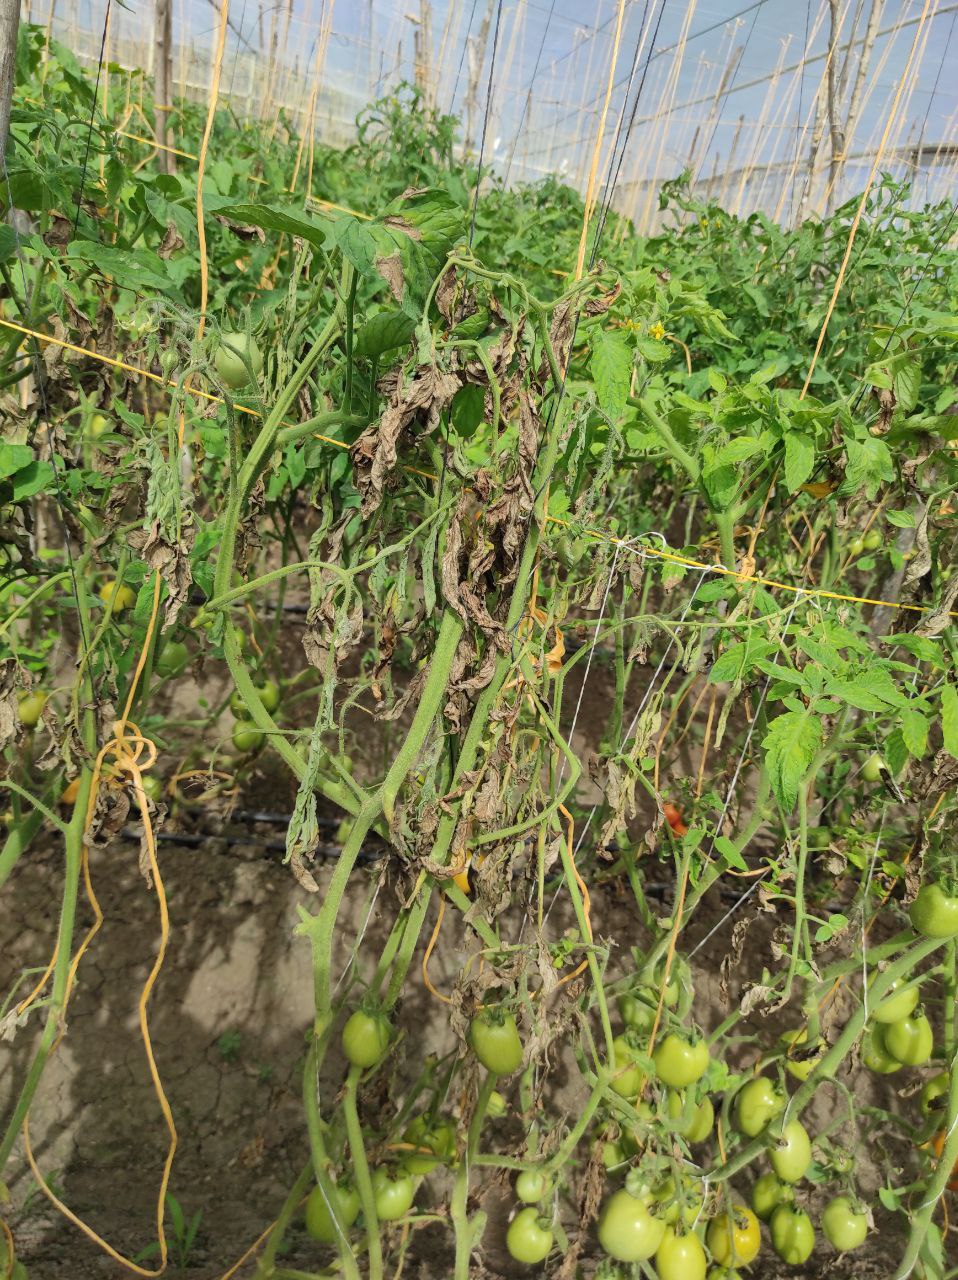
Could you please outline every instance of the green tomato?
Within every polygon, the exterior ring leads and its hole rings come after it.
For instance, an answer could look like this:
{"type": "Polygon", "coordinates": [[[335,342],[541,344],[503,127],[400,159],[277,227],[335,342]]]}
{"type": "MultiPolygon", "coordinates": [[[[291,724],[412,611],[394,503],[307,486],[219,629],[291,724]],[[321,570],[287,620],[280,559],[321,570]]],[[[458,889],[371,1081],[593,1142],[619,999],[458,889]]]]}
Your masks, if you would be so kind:
{"type": "Polygon", "coordinates": [[[659,1206],[660,1215],[665,1223],[670,1226],[676,1225],[681,1217],[684,1225],[690,1226],[697,1220],[702,1206],[703,1198],[697,1183],[688,1178],[682,1180],[681,1195],[676,1187],[675,1178],[670,1175],[652,1189],[651,1202],[659,1206]]]}
{"type": "Polygon", "coordinates": [[[770,1150],[769,1157],[776,1174],[785,1182],[792,1183],[799,1181],[807,1171],[812,1159],[811,1143],[808,1133],[800,1121],[793,1120],[784,1127],[781,1137],[770,1150]]]}
{"type": "Polygon", "coordinates": [[[709,1250],[715,1262],[730,1266],[749,1265],[758,1254],[761,1244],[760,1226],[756,1215],[743,1204],[732,1205],[731,1213],[724,1212],[713,1218],[709,1225],[706,1238],[709,1250]]]}
{"type": "Polygon", "coordinates": [[[714,1267],[709,1270],[705,1280],[743,1280],[741,1273],[732,1268],[722,1267],[714,1267]]]}
{"type": "Polygon", "coordinates": [[[783,1033],[780,1037],[780,1041],[786,1049],[785,1066],[788,1073],[798,1080],[804,1081],[811,1075],[826,1052],[826,1045],[820,1040],[811,1046],[807,1046],[808,1028],[800,1028],[783,1033]]]}
{"type": "Polygon", "coordinates": [[[925,1116],[936,1116],[942,1112],[944,1105],[940,1100],[950,1089],[950,1077],[948,1072],[942,1072],[930,1079],[923,1085],[920,1096],[920,1109],[925,1116]]]}
{"type": "Polygon", "coordinates": [[[214,354],[214,365],[219,376],[227,387],[235,390],[248,386],[250,379],[247,363],[251,366],[254,376],[258,376],[263,366],[263,356],[256,342],[245,333],[231,332],[224,330],[221,334],[219,343],[214,354]]]}
{"type": "MultiPolygon", "coordinates": [[[[875,1008],[870,1009],[870,1016],[876,1022],[882,1024],[895,1023],[909,1016],[917,1006],[920,996],[919,986],[915,984],[908,986],[905,979],[894,981],[888,993],[875,1008]]],[[[869,987],[875,981],[874,977],[869,981],[869,987]]]]}
{"type": "Polygon", "coordinates": [[[18,713],[21,725],[27,729],[34,729],[39,722],[48,699],[48,694],[40,690],[36,690],[20,696],[18,700],[18,713]]]}
{"type": "Polygon", "coordinates": [[[958,897],[952,897],[945,894],[938,884],[923,884],[909,911],[909,915],[912,925],[922,936],[933,939],[948,938],[958,935],[958,897]]]}
{"type": "Polygon", "coordinates": [[[618,1142],[606,1139],[598,1139],[595,1145],[601,1148],[601,1159],[604,1168],[608,1171],[620,1168],[625,1163],[626,1158],[622,1148],[618,1142]]]}
{"type": "Polygon", "coordinates": [[[553,1231],[544,1225],[535,1207],[530,1206],[519,1210],[509,1225],[506,1235],[506,1247],[511,1257],[522,1264],[531,1265],[543,1262],[552,1250],[554,1239],[553,1231]]]}
{"type": "Polygon", "coordinates": [[[128,586],[120,584],[113,580],[109,580],[100,587],[99,594],[101,600],[108,605],[112,602],[112,611],[114,616],[119,614],[126,610],[135,606],[136,602],[136,593],[128,586]]]}
{"type": "Polygon", "coordinates": [[[102,413],[94,413],[89,421],[88,432],[90,438],[95,440],[100,438],[113,429],[113,422],[102,413]]]}
{"type": "Polygon", "coordinates": [[[849,553],[854,558],[860,557],[865,548],[865,543],[863,537],[855,537],[849,545],[849,553]]]}
{"type": "Polygon", "coordinates": [[[931,1058],[934,1047],[934,1038],[931,1026],[926,1016],[920,1013],[910,1015],[897,1022],[888,1025],[883,1028],[883,1039],[887,1052],[900,1062],[910,1066],[922,1065],[931,1058]]]}
{"type": "Polygon", "coordinates": [[[666,1113],[676,1133],[684,1137],[691,1143],[703,1142],[711,1133],[714,1123],[714,1107],[708,1096],[692,1107],[690,1115],[686,1115],[684,1094],[680,1091],[669,1090],[666,1099],[666,1113]]]}
{"type": "Polygon", "coordinates": [[[883,1029],[881,1025],[875,1025],[870,1029],[862,1043],[861,1050],[861,1061],[870,1070],[879,1074],[890,1074],[902,1069],[902,1063],[889,1053],[884,1042],[883,1029]]]}
{"type": "Polygon", "coordinates": [[[678,1235],[671,1226],[666,1229],[655,1255],[655,1267],[659,1280],[705,1280],[707,1269],[707,1261],[704,1249],[698,1238],[693,1233],[678,1235]]]}
{"type": "Polygon", "coordinates": [[[645,1202],[633,1196],[625,1188],[615,1192],[605,1202],[598,1223],[598,1239],[603,1249],[610,1257],[623,1262],[635,1262],[649,1259],[653,1256],[661,1243],[665,1233],[665,1222],[651,1214],[645,1202]]]}
{"type": "Polygon", "coordinates": [[[614,1073],[609,1083],[614,1092],[624,1098],[637,1098],[645,1082],[645,1074],[636,1063],[636,1050],[629,1038],[624,1035],[615,1037],[612,1044],[614,1073]]]}
{"type": "Polygon", "coordinates": [[[381,1059],[388,1047],[390,1039],[390,1029],[388,1021],[380,1014],[371,1014],[359,1008],[350,1016],[343,1028],[342,1035],[342,1045],[346,1058],[352,1065],[366,1069],[371,1068],[381,1059]]]}
{"type": "Polygon", "coordinates": [[[148,798],[156,802],[160,800],[164,793],[164,785],[161,779],[155,775],[148,773],[142,775],[142,786],[144,791],[148,798]]]}
{"type": "Polygon", "coordinates": [[[823,1212],[821,1224],[823,1232],[834,1248],[840,1252],[847,1252],[857,1248],[865,1241],[868,1231],[868,1218],[865,1212],[855,1207],[849,1197],[840,1194],[830,1201],[823,1212]]]}
{"type": "Polygon", "coordinates": [[[751,1204],[754,1211],[760,1219],[767,1222],[779,1205],[792,1202],[794,1192],[789,1185],[781,1181],[774,1172],[768,1172],[761,1175],[753,1186],[751,1194],[751,1204]]]}
{"type": "Polygon", "coordinates": [[[617,997],[617,1004],[620,1015],[627,1027],[635,1029],[640,1032],[650,1032],[654,1024],[656,1011],[656,1005],[650,1003],[640,995],[626,993],[617,997]]]}
{"type": "Polygon", "coordinates": [[[519,1200],[527,1204],[536,1204],[550,1196],[553,1188],[552,1179],[539,1169],[522,1170],[517,1177],[515,1185],[515,1191],[519,1200]]]}
{"type": "Polygon", "coordinates": [[[865,761],[861,769],[861,775],[866,782],[873,784],[879,782],[884,774],[887,770],[886,764],[882,756],[877,752],[871,754],[865,761]]]}
{"type": "Polygon", "coordinates": [[[431,1172],[438,1164],[446,1162],[455,1153],[456,1139],[456,1131],[454,1126],[447,1121],[440,1119],[431,1125],[425,1117],[420,1115],[414,1118],[404,1131],[403,1141],[422,1149],[418,1151],[403,1153],[402,1162],[405,1168],[411,1173],[418,1176],[431,1172]]]}
{"type": "Polygon", "coordinates": [[[774,1250],[782,1260],[791,1265],[800,1265],[807,1261],[814,1248],[814,1230],[810,1217],[804,1212],[783,1204],[773,1212],[770,1227],[771,1237],[774,1250]]]}
{"type": "Polygon", "coordinates": [[[703,1039],[688,1041],[674,1032],[668,1034],[656,1048],[653,1057],[657,1076],[664,1084],[673,1088],[681,1088],[694,1083],[702,1077],[708,1069],[710,1058],[708,1047],[703,1039]]]}
{"type": "MultiPolygon", "coordinates": [[[[311,1237],[323,1243],[335,1243],[338,1233],[326,1199],[321,1188],[317,1185],[308,1197],[305,1208],[305,1223],[307,1231],[311,1237]]],[[[360,1198],[355,1188],[347,1184],[336,1184],[334,1188],[338,1214],[342,1226],[346,1231],[353,1225],[360,1211],[360,1198]]]]}
{"type": "Polygon", "coordinates": [[[169,677],[181,671],[187,665],[189,654],[186,644],[174,641],[165,643],[157,658],[156,667],[158,674],[164,677],[169,677]]]}
{"type": "Polygon", "coordinates": [[[472,1019],[469,1029],[469,1040],[472,1048],[481,1064],[491,1073],[497,1075],[508,1075],[517,1070],[522,1063],[523,1048],[515,1019],[512,1015],[502,1010],[491,1012],[482,1012],[472,1019]]]}
{"type": "Polygon", "coordinates": [[[499,1119],[506,1115],[508,1108],[507,1099],[497,1090],[493,1090],[489,1097],[487,1105],[487,1113],[490,1118],[495,1119],[499,1119]]]}
{"type": "Polygon", "coordinates": [[[409,1173],[399,1172],[396,1177],[392,1177],[388,1169],[379,1165],[372,1172],[372,1185],[377,1216],[382,1221],[388,1222],[395,1221],[405,1216],[413,1204],[415,1193],[415,1181],[409,1173]]]}
{"type": "MultiPolygon", "coordinates": [[[[281,699],[280,687],[272,680],[268,680],[261,684],[254,686],[266,711],[272,715],[278,709],[281,699]]],[[[245,698],[239,690],[235,690],[231,696],[229,705],[232,712],[237,718],[244,718],[248,713],[248,705],[245,698]]]]}
{"type": "Polygon", "coordinates": [[[232,738],[233,745],[238,752],[247,753],[255,751],[262,747],[265,740],[265,735],[253,722],[245,721],[239,721],[233,726],[232,738]]]}
{"type": "Polygon", "coordinates": [[[865,550],[872,551],[876,550],[882,546],[883,540],[881,532],[872,528],[864,537],[863,541],[865,550]]]}
{"type": "Polygon", "coordinates": [[[781,1092],[772,1081],[765,1077],[759,1076],[747,1082],[735,1097],[735,1124],[745,1136],[755,1137],[765,1129],[772,1119],[781,1113],[785,1104],[785,1100],[781,1092]]]}

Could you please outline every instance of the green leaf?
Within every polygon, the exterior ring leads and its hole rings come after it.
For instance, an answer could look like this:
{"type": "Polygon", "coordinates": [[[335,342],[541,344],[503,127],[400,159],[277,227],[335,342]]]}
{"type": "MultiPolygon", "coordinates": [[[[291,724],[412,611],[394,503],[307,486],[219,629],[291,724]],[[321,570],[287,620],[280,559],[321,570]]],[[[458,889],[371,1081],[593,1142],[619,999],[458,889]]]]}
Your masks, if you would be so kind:
{"type": "Polygon", "coordinates": [[[898,777],[908,760],[909,754],[900,728],[896,727],[887,736],[884,741],[883,752],[885,760],[893,777],[898,777]]]}
{"type": "Polygon", "coordinates": [[[791,812],[795,805],[799,787],[822,741],[822,728],[818,719],[808,711],[790,711],[779,716],[771,722],[763,743],[766,754],[766,762],[774,793],[786,812],[791,812]]]}
{"type": "Polygon", "coordinates": [[[929,729],[929,723],[927,717],[915,707],[907,707],[902,710],[901,729],[903,740],[910,753],[916,757],[922,756],[926,748],[929,729]]]}
{"type": "Polygon", "coordinates": [[[907,412],[912,411],[918,402],[921,386],[921,368],[917,362],[908,362],[899,366],[894,373],[893,385],[896,398],[900,407],[907,412]]]}
{"type": "Polygon", "coordinates": [[[621,335],[596,329],[591,338],[590,371],[593,377],[600,408],[614,421],[620,419],[625,410],[629,389],[633,360],[631,348],[621,335]]]}
{"type": "Polygon", "coordinates": [[[958,694],[954,685],[948,683],[942,687],[941,698],[942,730],[945,749],[954,757],[958,759],[958,694]]]}
{"type": "Polygon", "coordinates": [[[136,291],[154,290],[176,298],[180,293],[174,286],[167,264],[158,255],[147,249],[119,249],[109,245],[81,240],[70,242],[64,257],[85,263],[102,276],[110,278],[116,285],[136,291]]]}
{"type": "Polygon", "coordinates": [[[752,456],[760,450],[761,446],[757,439],[743,436],[732,440],[719,448],[714,455],[714,463],[716,467],[739,463],[752,456]]]}
{"type": "Polygon", "coordinates": [[[17,444],[0,443],[0,480],[13,475],[31,463],[34,457],[33,451],[29,446],[17,444]]]}
{"type": "Polygon", "coordinates": [[[792,430],[786,432],[784,437],[785,455],[785,480],[789,493],[795,493],[807,481],[813,470],[815,454],[814,444],[806,435],[792,430]]]}
{"type": "Polygon", "coordinates": [[[636,342],[637,351],[650,363],[662,363],[671,357],[672,351],[667,343],[653,338],[639,337],[636,342]]]}
{"type": "Polygon", "coordinates": [[[484,414],[485,396],[484,389],[478,385],[468,384],[459,389],[453,398],[450,411],[452,422],[457,433],[464,439],[470,439],[483,419],[484,414]]]}
{"type": "Polygon", "coordinates": [[[740,851],[727,837],[719,835],[715,840],[715,849],[726,862],[729,867],[744,871],[749,869],[740,851]]]}
{"type": "Polygon", "coordinates": [[[16,256],[17,248],[17,235],[15,229],[6,222],[0,225],[0,263],[3,263],[16,256]]]}
{"type": "Polygon", "coordinates": [[[845,478],[838,492],[844,494],[852,494],[863,488],[869,498],[874,497],[881,482],[894,480],[895,472],[890,451],[882,440],[872,437],[863,440],[845,439],[846,455],[845,478]]]}
{"type": "MultiPolygon", "coordinates": [[[[244,204],[225,204],[215,209],[216,214],[240,225],[257,227],[263,230],[298,237],[317,247],[322,247],[330,237],[332,221],[328,215],[314,215],[303,207],[292,205],[287,207],[268,204],[244,204]]],[[[350,218],[337,221],[337,226],[340,221],[358,221],[350,218]]]]}
{"type": "Polygon", "coordinates": [[[889,522],[897,527],[904,528],[912,528],[916,527],[916,521],[914,515],[909,511],[897,511],[889,510],[884,513],[889,522]]]}
{"type": "Polygon", "coordinates": [[[412,338],[416,325],[416,320],[399,309],[391,308],[382,310],[367,320],[357,332],[353,349],[356,356],[366,358],[377,357],[387,351],[407,345],[412,338]]]}
{"type": "Polygon", "coordinates": [[[50,461],[31,461],[27,466],[17,471],[13,478],[13,502],[20,502],[46,489],[54,477],[54,469],[50,461]]]}

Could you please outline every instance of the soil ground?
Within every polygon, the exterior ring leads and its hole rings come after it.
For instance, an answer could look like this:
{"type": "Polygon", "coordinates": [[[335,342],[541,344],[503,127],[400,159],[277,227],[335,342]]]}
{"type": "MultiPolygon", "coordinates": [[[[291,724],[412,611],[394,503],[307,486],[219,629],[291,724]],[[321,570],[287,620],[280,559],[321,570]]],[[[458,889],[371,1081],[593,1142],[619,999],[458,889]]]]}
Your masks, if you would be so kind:
{"type": "MultiPolygon", "coordinates": [[[[202,1211],[200,1230],[184,1267],[169,1274],[217,1280],[271,1221],[308,1156],[301,1102],[301,1073],[312,1002],[309,946],[296,932],[300,910],[314,910],[316,901],[282,864],[283,830],[277,825],[212,809],[183,821],[158,848],[173,923],[169,951],[149,1010],[157,1062],[176,1120],[180,1140],[170,1187],[187,1215],[202,1211]]],[[[94,853],[93,876],[106,920],[82,963],[65,1039],[45,1075],[30,1121],[35,1156],[49,1183],[81,1219],[129,1257],[154,1239],[155,1198],[167,1139],[137,1029],[137,999],[159,942],[156,900],[139,871],[135,832],[94,853]]],[[[130,1274],[91,1243],[38,1194],[20,1149],[15,1152],[8,1219],[31,1280],[116,1280],[130,1274]]],[[[8,991],[20,971],[44,966],[53,946],[62,878],[61,850],[53,843],[30,851],[9,882],[0,928],[1,988],[8,991]]],[[[752,1275],[867,1280],[888,1275],[899,1243],[889,1218],[879,1217],[876,1230],[860,1253],[841,1260],[823,1243],[805,1268],[787,1268],[763,1253],[752,1275]]],[[[415,1073],[429,1051],[445,1052],[454,1044],[445,1010],[414,982],[400,1014],[409,1037],[395,1069],[415,1073]]],[[[694,1017],[708,1029],[727,1013],[719,975],[732,927],[724,923],[696,957],[694,1017]]],[[[643,941],[626,886],[610,881],[594,890],[592,915],[601,936],[614,939],[619,956],[643,941]]],[[[489,1219],[478,1277],[529,1275],[510,1261],[501,1243],[512,1200],[507,1185],[493,1183],[483,1197],[489,1219]]],[[[245,784],[243,802],[251,812],[289,813],[295,796],[292,782],[264,755],[245,784]]],[[[739,1000],[746,980],[760,976],[776,920],[751,904],[740,914],[752,917],[743,952],[730,974],[729,999],[739,1000]]],[[[3,1110],[17,1092],[43,1026],[39,1010],[0,1049],[3,1110]]],[[[407,1280],[446,1280],[452,1270],[440,1230],[416,1231],[404,1272],[407,1280]]],[[[439,990],[449,990],[470,945],[456,914],[449,912],[429,970],[439,990]]],[[[344,910],[340,966],[348,960],[348,942],[366,916],[376,871],[369,866],[357,871],[344,910]]],[[[308,1239],[299,1218],[288,1235],[282,1259],[289,1266],[318,1271],[328,1256],[308,1239]]],[[[372,947],[387,932],[396,908],[395,885],[386,877],[365,934],[372,947]]],[[[600,669],[581,721],[582,749],[600,736],[599,708],[606,706],[600,669]]],[[[560,1061],[552,1107],[573,1116],[582,1098],[560,1061]]],[[[810,1111],[813,1129],[834,1122],[842,1101],[825,1089],[810,1111]]],[[[726,904],[717,894],[688,930],[692,945],[723,915],[726,904]]],[[[879,1102],[890,1086],[859,1071],[853,1084],[860,1103],[879,1102]]],[[[425,1181],[417,1203],[440,1209],[449,1190],[440,1173],[425,1181]]],[[[784,1025],[755,1016],[747,1024],[767,1043],[784,1025]]],[[[865,1188],[873,1192],[884,1175],[865,1164],[858,1170],[865,1188]]],[[[557,937],[568,922],[561,902],[549,924],[557,937]]],[[[581,1275],[593,1275],[597,1249],[586,1248],[581,1275]]],[[[325,1077],[334,1090],[343,1077],[334,1056],[325,1077]]],[[[521,1140],[522,1123],[513,1115],[503,1132],[521,1140]]],[[[330,870],[316,871],[321,893],[330,870]]],[[[248,1263],[237,1275],[248,1280],[255,1268],[248,1263]]]]}

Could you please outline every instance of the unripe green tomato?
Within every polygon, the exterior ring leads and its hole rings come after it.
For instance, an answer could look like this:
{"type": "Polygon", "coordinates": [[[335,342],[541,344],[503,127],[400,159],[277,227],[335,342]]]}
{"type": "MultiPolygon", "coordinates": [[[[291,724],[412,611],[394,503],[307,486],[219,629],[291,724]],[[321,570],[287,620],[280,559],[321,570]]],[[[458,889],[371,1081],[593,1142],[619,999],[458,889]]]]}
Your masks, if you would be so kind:
{"type": "Polygon", "coordinates": [[[214,365],[219,376],[228,387],[235,390],[248,386],[250,378],[247,368],[247,361],[252,368],[254,376],[258,376],[263,366],[263,356],[256,342],[245,333],[231,332],[223,330],[214,355],[214,365]]]}
{"type": "Polygon", "coordinates": [[[862,555],[865,548],[865,543],[863,537],[855,537],[849,545],[849,552],[852,558],[856,558],[862,555]]]}
{"type": "Polygon", "coordinates": [[[861,772],[862,776],[866,782],[873,784],[879,782],[887,768],[884,759],[878,752],[871,754],[865,761],[862,767],[861,772]]]}
{"type": "Polygon", "coordinates": [[[536,1208],[531,1205],[520,1210],[509,1225],[506,1235],[507,1250],[516,1261],[529,1265],[541,1263],[547,1258],[553,1247],[554,1237],[552,1230],[543,1223],[536,1208]]]}
{"type": "Polygon", "coordinates": [[[806,1173],[812,1158],[811,1143],[808,1133],[800,1121],[793,1120],[784,1127],[781,1137],[771,1148],[769,1154],[770,1161],[776,1173],[783,1181],[791,1183],[799,1181],[806,1173]]]}
{"type": "Polygon", "coordinates": [[[626,1158],[622,1148],[619,1143],[609,1140],[597,1139],[598,1144],[601,1148],[601,1155],[603,1167],[608,1171],[619,1168],[625,1164],[626,1158]]]}
{"type": "Polygon", "coordinates": [[[652,1189],[651,1205],[657,1205],[659,1214],[668,1225],[675,1225],[682,1218],[684,1225],[689,1226],[695,1222],[702,1207],[703,1197],[698,1185],[691,1179],[684,1179],[680,1196],[674,1177],[670,1175],[652,1189]]]}
{"type": "Polygon", "coordinates": [[[98,412],[92,415],[89,422],[88,433],[91,439],[95,440],[100,438],[113,429],[113,422],[103,414],[98,412]]]}
{"type": "Polygon", "coordinates": [[[681,1088],[694,1083],[702,1077],[708,1069],[710,1056],[707,1043],[702,1039],[688,1040],[672,1031],[656,1047],[653,1057],[657,1076],[664,1084],[673,1088],[681,1088]]]}
{"type": "Polygon", "coordinates": [[[114,616],[119,614],[126,610],[135,606],[136,602],[136,594],[131,587],[118,583],[114,580],[109,580],[100,587],[99,594],[102,601],[108,605],[112,602],[112,612],[114,616]]]}
{"type": "Polygon", "coordinates": [[[522,1170],[516,1178],[515,1191],[518,1199],[527,1204],[535,1204],[545,1199],[551,1194],[553,1185],[552,1179],[542,1171],[537,1169],[522,1170]]]}
{"type": "Polygon", "coordinates": [[[788,1073],[796,1079],[803,1081],[811,1075],[824,1055],[827,1047],[820,1039],[815,1045],[807,1046],[808,1028],[800,1028],[783,1033],[780,1037],[780,1041],[786,1048],[785,1066],[788,1073]]]}
{"type": "Polygon", "coordinates": [[[597,1232],[600,1245],[610,1257],[623,1262],[635,1262],[649,1259],[655,1254],[665,1234],[665,1222],[651,1214],[645,1202],[633,1196],[625,1189],[620,1189],[607,1199],[600,1215],[597,1232]]]}
{"type": "Polygon", "coordinates": [[[922,1088],[920,1096],[920,1109],[925,1116],[931,1116],[940,1114],[944,1108],[941,1098],[948,1093],[950,1086],[950,1077],[948,1072],[942,1072],[926,1081],[922,1088]]]}
{"type": "Polygon", "coordinates": [[[883,540],[881,532],[872,528],[864,537],[863,542],[865,550],[872,551],[876,550],[882,546],[883,540]]]}
{"type": "Polygon", "coordinates": [[[669,1225],[655,1254],[655,1270],[660,1280],[705,1280],[707,1265],[706,1254],[698,1237],[691,1233],[679,1234],[669,1225]]]}
{"type": "Polygon", "coordinates": [[[382,1015],[369,1013],[359,1008],[349,1018],[344,1026],[342,1034],[342,1045],[346,1058],[352,1065],[367,1069],[375,1065],[382,1057],[389,1045],[390,1035],[389,1023],[382,1015]]]}
{"type": "Polygon", "coordinates": [[[158,674],[164,677],[168,677],[181,671],[187,664],[189,657],[189,653],[185,644],[175,641],[165,643],[158,656],[156,666],[158,674]]]}
{"type": "Polygon", "coordinates": [[[768,1222],[778,1205],[793,1202],[794,1193],[790,1185],[781,1181],[774,1172],[768,1172],[761,1175],[753,1186],[751,1194],[751,1204],[754,1211],[761,1220],[768,1222]]]}
{"type": "Polygon", "coordinates": [[[821,1222],[823,1233],[836,1250],[843,1253],[856,1249],[865,1241],[868,1231],[868,1218],[866,1213],[855,1206],[847,1196],[841,1195],[833,1198],[826,1207],[823,1213],[821,1222]]]}
{"type": "Polygon", "coordinates": [[[617,997],[617,1005],[620,1015],[627,1027],[634,1028],[641,1032],[650,1032],[654,1024],[656,1012],[656,1004],[644,998],[645,992],[638,995],[627,992],[617,997]]]}
{"type": "Polygon", "coordinates": [[[18,713],[21,724],[27,729],[34,729],[39,722],[48,699],[48,694],[40,690],[36,690],[21,695],[18,701],[18,713]]]}
{"type": "Polygon", "coordinates": [[[958,935],[958,897],[948,896],[937,883],[926,883],[920,889],[909,910],[909,918],[916,931],[925,937],[935,939],[948,938],[958,935]]]}
{"type": "MultiPolygon", "coordinates": [[[[263,683],[254,686],[266,711],[270,714],[274,713],[280,705],[281,695],[279,686],[273,680],[268,680],[263,683]]],[[[229,707],[236,718],[244,718],[248,713],[247,703],[242,693],[237,688],[230,698],[229,707]]]]}
{"type": "Polygon", "coordinates": [[[875,1024],[867,1033],[862,1043],[861,1050],[861,1059],[864,1066],[870,1070],[879,1074],[891,1074],[901,1069],[903,1064],[889,1053],[884,1042],[883,1029],[880,1024],[875,1024]]]}
{"type": "Polygon", "coordinates": [[[614,1092],[624,1098],[634,1098],[638,1096],[645,1082],[645,1073],[635,1063],[636,1050],[625,1036],[616,1036],[612,1043],[614,1073],[609,1083],[614,1092]]]}
{"type": "MultiPolygon", "coordinates": [[[[917,1006],[920,996],[918,984],[908,985],[905,979],[894,981],[888,993],[870,1012],[870,1016],[876,1023],[885,1024],[895,1023],[909,1016],[917,1006]]],[[[874,977],[869,981],[869,987],[875,981],[874,977]]]]}
{"type": "Polygon", "coordinates": [[[145,793],[148,798],[155,802],[159,801],[162,797],[164,793],[164,784],[160,778],[150,773],[142,774],[142,786],[145,793]]]}
{"type": "Polygon", "coordinates": [[[772,1119],[781,1113],[786,1102],[782,1094],[772,1081],[765,1077],[759,1076],[747,1082],[735,1097],[735,1124],[746,1137],[755,1137],[765,1129],[772,1119]]]}
{"type": "Polygon", "coordinates": [[[470,1044],[480,1063],[491,1073],[497,1075],[508,1075],[517,1070],[522,1063],[523,1047],[514,1016],[504,1010],[485,1011],[475,1016],[470,1023],[468,1035],[470,1044]]]}
{"type": "Polygon", "coordinates": [[[454,1128],[448,1121],[440,1119],[431,1124],[421,1115],[414,1118],[404,1131],[403,1140],[420,1150],[402,1153],[402,1163],[409,1172],[417,1176],[425,1175],[433,1170],[437,1165],[446,1161],[455,1154],[456,1133],[454,1128]]]}
{"type": "Polygon", "coordinates": [[[690,1115],[686,1118],[684,1096],[681,1091],[668,1090],[666,1100],[666,1113],[675,1131],[692,1143],[703,1142],[710,1134],[714,1124],[714,1108],[710,1099],[706,1097],[692,1108],[690,1115]]]}
{"type": "Polygon", "coordinates": [[[250,753],[260,749],[265,741],[265,734],[251,721],[238,721],[234,726],[232,733],[232,741],[236,750],[242,753],[250,753]]]}
{"type": "Polygon", "coordinates": [[[931,1058],[934,1047],[934,1037],[928,1018],[923,1014],[911,1014],[897,1022],[886,1025],[883,1029],[883,1040],[887,1051],[892,1057],[909,1066],[922,1065],[931,1058]]]}
{"type": "MultiPolygon", "coordinates": [[[[323,1243],[334,1243],[337,1238],[337,1231],[325,1197],[321,1188],[316,1186],[308,1197],[305,1208],[305,1223],[308,1234],[314,1239],[323,1243]]],[[[348,1230],[353,1224],[358,1216],[361,1205],[360,1198],[355,1188],[349,1185],[338,1185],[334,1187],[339,1219],[344,1229],[348,1230]]]]}
{"type": "Polygon", "coordinates": [[[807,1261],[814,1248],[814,1230],[811,1220],[807,1214],[790,1206],[783,1205],[776,1209],[772,1216],[770,1230],[773,1247],[780,1258],[790,1265],[800,1265],[807,1261]]]}

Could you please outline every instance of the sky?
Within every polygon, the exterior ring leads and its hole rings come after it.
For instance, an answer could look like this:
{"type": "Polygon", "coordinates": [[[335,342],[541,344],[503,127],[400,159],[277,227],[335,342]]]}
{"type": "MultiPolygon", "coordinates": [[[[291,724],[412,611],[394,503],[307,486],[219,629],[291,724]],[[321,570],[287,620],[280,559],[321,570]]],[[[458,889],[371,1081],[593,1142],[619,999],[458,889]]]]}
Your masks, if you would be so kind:
{"type": "MultiPolygon", "coordinates": [[[[605,125],[603,165],[615,138],[625,154],[618,183],[624,199],[646,204],[651,186],[690,165],[702,178],[730,171],[729,198],[737,171],[768,164],[765,189],[751,194],[765,204],[777,200],[776,183],[788,166],[807,153],[828,40],[827,0],[626,0],[613,92],[605,125]],[[681,59],[676,56],[684,32],[687,37],[681,59]]],[[[514,180],[533,179],[554,171],[583,186],[595,146],[612,55],[618,0],[432,0],[427,8],[432,32],[426,66],[438,107],[463,115],[467,142],[478,151],[487,99],[490,105],[484,160],[514,180]],[[470,69],[476,86],[470,104],[470,69]]],[[[225,85],[255,108],[261,87],[251,66],[267,64],[272,38],[288,74],[283,90],[302,110],[316,76],[317,50],[324,50],[316,115],[319,133],[333,141],[348,141],[355,114],[373,98],[414,75],[414,33],[421,24],[424,0],[231,0],[225,85]],[[331,24],[324,42],[322,18],[331,16],[331,24]]],[[[930,18],[918,27],[925,0],[880,0],[879,31],[906,24],[876,40],[861,97],[859,123],[849,142],[848,184],[861,186],[919,30],[920,38],[889,142],[888,166],[907,167],[896,148],[955,141],[958,71],[958,0],[930,0],[930,18]]],[[[185,74],[199,88],[207,77],[218,14],[210,0],[174,0],[174,32],[185,74]]],[[[114,7],[115,32],[149,36],[153,0],[126,0],[128,12],[114,7]]],[[[56,0],[65,18],[76,9],[80,25],[98,33],[106,0],[56,0]]],[[[843,36],[863,31],[873,0],[838,0],[843,36]]],[[[845,103],[853,92],[858,47],[848,60],[845,103]]]]}

